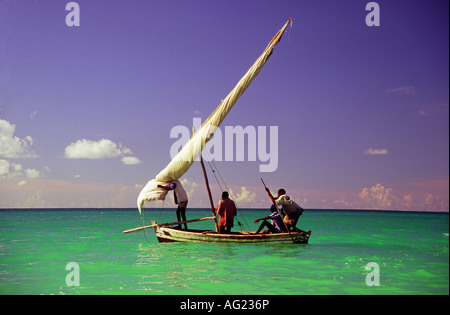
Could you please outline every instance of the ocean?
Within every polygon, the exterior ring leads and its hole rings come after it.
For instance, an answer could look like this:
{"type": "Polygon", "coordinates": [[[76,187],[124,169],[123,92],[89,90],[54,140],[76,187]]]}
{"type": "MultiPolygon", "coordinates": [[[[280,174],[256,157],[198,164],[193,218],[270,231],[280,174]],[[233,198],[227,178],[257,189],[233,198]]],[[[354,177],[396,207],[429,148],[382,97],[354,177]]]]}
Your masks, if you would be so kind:
{"type": "MultiPolygon", "coordinates": [[[[28,210],[0,210],[0,294],[53,295],[104,295],[117,294],[174,295],[413,295],[449,295],[449,213],[340,210],[305,210],[297,227],[313,231],[308,245],[287,244],[283,245],[251,244],[158,243],[152,229],[123,235],[123,230],[138,226],[140,219],[137,209],[32,209],[28,210]]],[[[145,225],[153,219],[160,223],[176,221],[175,209],[147,210],[144,215],[145,225]]],[[[237,219],[253,231],[258,227],[252,221],[269,214],[269,210],[242,209],[237,219]]],[[[210,209],[187,209],[187,219],[211,216],[210,209]]],[[[188,224],[193,228],[213,229],[212,220],[188,224]]]]}

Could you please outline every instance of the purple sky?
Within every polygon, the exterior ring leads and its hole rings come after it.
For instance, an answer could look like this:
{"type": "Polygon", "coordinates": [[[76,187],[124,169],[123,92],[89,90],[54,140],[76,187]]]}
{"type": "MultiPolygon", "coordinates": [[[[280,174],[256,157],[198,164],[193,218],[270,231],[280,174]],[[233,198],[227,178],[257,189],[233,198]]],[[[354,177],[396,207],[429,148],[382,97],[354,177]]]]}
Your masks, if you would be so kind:
{"type": "MultiPolygon", "coordinates": [[[[67,1],[4,1],[0,2],[0,207],[134,207],[140,188],[170,162],[171,129],[178,125],[190,127],[194,117],[206,119],[257,58],[275,33],[292,16],[294,22],[261,72],[224,121],[222,126],[278,126],[278,169],[271,173],[259,173],[260,162],[215,162],[240,207],[265,207],[270,203],[260,182],[262,176],[273,191],[283,186],[297,202],[306,208],[354,208],[449,211],[449,3],[445,0],[377,1],[380,8],[380,26],[368,27],[365,22],[367,1],[354,0],[340,1],[271,1],[257,0],[221,1],[99,1],[77,1],[80,7],[80,26],[68,27],[65,22],[67,1]]],[[[196,163],[183,178],[192,206],[208,206],[200,165],[196,163]]],[[[221,195],[214,178],[210,176],[216,203],[221,195]]]]}

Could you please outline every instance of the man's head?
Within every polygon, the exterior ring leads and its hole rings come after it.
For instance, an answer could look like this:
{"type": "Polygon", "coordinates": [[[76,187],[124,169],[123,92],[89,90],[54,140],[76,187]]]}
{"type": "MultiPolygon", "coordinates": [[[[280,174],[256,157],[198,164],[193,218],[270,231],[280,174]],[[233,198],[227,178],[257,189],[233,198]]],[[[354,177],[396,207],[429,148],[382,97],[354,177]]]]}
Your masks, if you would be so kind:
{"type": "Polygon", "coordinates": [[[285,189],[282,188],[278,190],[278,197],[282,196],[280,195],[285,195],[286,193],[285,189]]]}
{"type": "Polygon", "coordinates": [[[227,191],[224,191],[222,194],[222,199],[230,197],[229,196],[229,195],[227,191]]]}

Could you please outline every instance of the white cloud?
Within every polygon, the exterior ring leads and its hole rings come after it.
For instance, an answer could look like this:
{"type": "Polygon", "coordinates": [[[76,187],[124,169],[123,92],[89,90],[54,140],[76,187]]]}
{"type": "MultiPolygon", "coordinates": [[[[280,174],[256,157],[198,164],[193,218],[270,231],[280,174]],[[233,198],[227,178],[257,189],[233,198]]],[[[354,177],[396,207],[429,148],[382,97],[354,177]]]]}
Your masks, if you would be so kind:
{"type": "Polygon", "coordinates": [[[0,159],[0,178],[8,178],[23,177],[25,176],[32,179],[37,178],[45,177],[47,172],[51,171],[48,167],[44,167],[44,171],[39,170],[30,168],[23,170],[23,166],[21,164],[11,163],[6,160],[0,159]]]}
{"type": "Polygon", "coordinates": [[[402,87],[391,88],[386,91],[390,94],[409,95],[413,95],[417,92],[416,91],[415,87],[411,86],[400,86],[402,87]]]}
{"type": "Polygon", "coordinates": [[[37,110],[33,112],[29,115],[30,119],[35,119],[33,118],[37,115],[38,111],[37,110]]]}
{"type": "Polygon", "coordinates": [[[184,179],[180,180],[181,184],[185,186],[196,187],[198,187],[198,183],[194,181],[190,181],[186,178],[182,178],[184,179]]]}
{"type": "Polygon", "coordinates": [[[399,197],[393,194],[392,188],[387,188],[380,184],[376,184],[370,188],[363,188],[361,192],[359,193],[359,197],[363,204],[366,208],[379,209],[393,209],[393,206],[399,202],[399,197]]]}
{"type": "Polygon", "coordinates": [[[37,178],[41,177],[41,172],[39,170],[33,169],[27,169],[24,171],[25,173],[28,178],[37,178]]]}
{"type": "Polygon", "coordinates": [[[136,165],[141,163],[141,162],[137,157],[129,156],[125,156],[124,158],[123,156],[121,160],[123,164],[128,165],[136,165]]]}
{"type": "MultiPolygon", "coordinates": [[[[83,139],[70,144],[70,145],[65,148],[65,154],[66,158],[73,159],[99,159],[112,158],[121,156],[132,153],[130,149],[123,147],[120,143],[118,144],[108,139],[102,139],[98,141],[83,139]]],[[[127,159],[123,161],[125,165],[129,161],[136,162],[136,158],[132,160],[127,159]]]]}
{"type": "MultiPolygon", "coordinates": [[[[183,186],[185,189],[188,196],[188,198],[190,198],[194,195],[196,191],[196,187],[198,187],[198,183],[197,183],[194,181],[190,181],[186,178],[183,178],[180,182],[183,186]]],[[[173,196],[173,194],[170,195],[173,196]]]]}
{"type": "Polygon", "coordinates": [[[33,144],[33,140],[31,136],[26,136],[24,140],[14,135],[16,126],[5,120],[0,119],[0,156],[7,158],[18,158],[37,157],[36,153],[35,153],[28,147],[33,144]]]}
{"type": "Polygon", "coordinates": [[[256,193],[248,190],[246,186],[242,186],[241,189],[242,190],[238,193],[234,194],[232,190],[230,188],[230,194],[234,199],[235,202],[252,202],[256,197],[256,193]]]}
{"type": "Polygon", "coordinates": [[[385,155],[389,153],[387,149],[383,148],[384,149],[376,149],[370,148],[362,152],[366,155],[385,155]]]}
{"type": "Polygon", "coordinates": [[[30,145],[33,145],[33,140],[31,136],[26,136],[25,139],[30,145]]]}
{"type": "Polygon", "coordinates": [[[91,140],[83,139],[72,143],[65,148],[65,157],[71,159],[101,159],[121,157],[122,163],[126,165],[136,165],[142,163],[137,157],[131,156],[125,156],[133,153],[131,150],[123,146],[119,142],[118,144],[108,139],[102,139],[97,141],[91,140]]]}
{"type": "Polygon", "coordinates": [[[23,176],[22,169],[22,165],[18,164],[12,163],[6,160],[0,159],[0,178],[8,177],[12,177],[23,176]]]}
{"type": "Polygon", "coordinates": [[[23,168],[22,165],[18,164],[13,164],[14,171],[18,172],[22,171],[23,168]]]}
{"type": "Polygon", "coordinates": [[[0,163],[0,179],[3,176],[8,174],[9,172],[10,167],[10,163],[6,160],[2,160],[1,158],[0,163]]]}

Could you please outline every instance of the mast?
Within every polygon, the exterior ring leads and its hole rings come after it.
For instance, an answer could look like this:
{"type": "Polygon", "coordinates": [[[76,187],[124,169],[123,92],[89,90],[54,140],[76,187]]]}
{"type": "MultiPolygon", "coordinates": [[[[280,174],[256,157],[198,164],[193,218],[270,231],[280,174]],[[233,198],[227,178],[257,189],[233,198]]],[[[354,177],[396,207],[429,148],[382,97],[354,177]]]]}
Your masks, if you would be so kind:
{"type": "Polygon", "coordinates": [[[211,207],[212,212],[214,217],[214,221],[217,234],[218,232],[219,234],[219,230],[214,204],[212,198],[211,189],[210,191],[209,183],[205,168],[203,161],[202,155],[200,155],[200,161],[202,168],[205,180],[206,187],[207,189],[211,207]]]}

